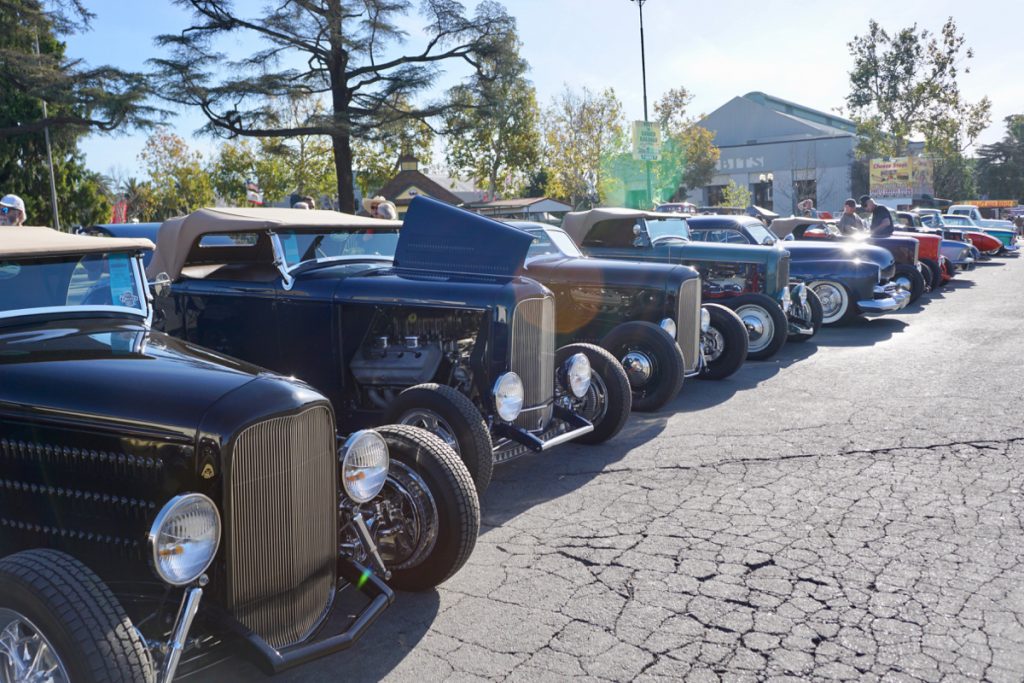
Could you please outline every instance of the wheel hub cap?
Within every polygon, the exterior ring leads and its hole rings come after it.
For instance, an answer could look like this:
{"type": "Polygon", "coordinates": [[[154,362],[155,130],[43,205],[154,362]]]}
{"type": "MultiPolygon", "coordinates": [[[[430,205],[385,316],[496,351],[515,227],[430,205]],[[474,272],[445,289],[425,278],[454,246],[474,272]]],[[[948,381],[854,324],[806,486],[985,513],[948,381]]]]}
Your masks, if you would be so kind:
{"type": "Polygon", "coordinates": [[[725,345],[724,338],[720,331],[713,327],[701,335],[702,348],[706,361],[710,362],[718,359],[724,350],[725,345]]]}
{"type": "Polygon", "coordinates": [[[650,358],[642,352],[633,350],[627,353],[620,361],[626,372],[631,387],[635,389],[645,386],[651,379],[653,372],[653,364],[650,358]]]}
{"type": "Polygon", "coordinates": [[[401,424],[418,427],[437,435],[449,445],[457,454],[461,454],[458,442],[453,429],[441,416],[431,410],[417,409],[405,413],[397,420],[401,424]]]}
{"type": "Polygon", "coordinates": [[[69,677],[65,668],[57,653],[48,640],[30,620],[17,612],[7,609],[0,609],[0,680],[21,683],[68,683],[69,677]]]}

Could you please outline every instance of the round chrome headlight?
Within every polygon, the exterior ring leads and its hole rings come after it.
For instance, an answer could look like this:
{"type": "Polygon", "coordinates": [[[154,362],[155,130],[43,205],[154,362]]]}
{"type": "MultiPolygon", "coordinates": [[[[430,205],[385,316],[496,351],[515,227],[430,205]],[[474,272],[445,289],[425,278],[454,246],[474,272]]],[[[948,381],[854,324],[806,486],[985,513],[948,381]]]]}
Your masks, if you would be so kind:
{"type": "Polygon", "coordinates": [[[591,381],[591,366],[589,360],[585,354],[581,353],[576,353],[567,360],[565,366],[565,373],[569,387],[574,396],[581,398],[586,395],[589,390],[591,381]]]}
{"type": "Polygon", "coordinates": [[[665,331],[674,339],[676,338],[677,334],[677,327],[675,322],[670,318],[665,318],[660,322],[659,326],[665,331]]]}
{"type": "Polygon", "coordinates": [[[519,376],[514,372],[507,372],[498,377],[493,388],[493,394],[496,410],[501,419],[509,422],[517,418],[523,407],[525,397],[523,385],[519,376]]]}
{"type": "Polygon", "coordinates": [[[700,326],[701,332],[708,332],[711,327],[711,318],[710,313],[707,309],[702,307],[700,315],[700,326]]]}
{"type": "Polygon", "coordinates": [[[361,430],[350,435],[341,449],[341,477],[345,492],[355,503],[365,503],[376,497],[385,484],[389,467],[389,452],[385,440],[374,430],[361,430]]]}
{"type": "Polygon", "coordinates": [[[213,560],[219,545],[221,534],[221,522],[218,509],[211,499],[199,492],[175,496],[161,509],[153,523],[148,537],[153,567],[160,579],[174,586],[186,585],[196,580],[206,571],[213,560]]]}

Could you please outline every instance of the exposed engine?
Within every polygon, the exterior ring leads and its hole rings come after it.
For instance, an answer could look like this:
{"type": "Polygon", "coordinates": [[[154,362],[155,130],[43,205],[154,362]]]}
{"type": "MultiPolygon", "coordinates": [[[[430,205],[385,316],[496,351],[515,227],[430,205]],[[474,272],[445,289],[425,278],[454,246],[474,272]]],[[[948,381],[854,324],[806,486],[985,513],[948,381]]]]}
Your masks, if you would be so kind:
{"type": "Polygon", "coordinates": [[[390,309],[386,312],[377,311],[363,343],[350,364],[350,369],[357,382],[361,385],[370,404],[383,409],[391,403],[397,393],[408,387],[428,382],[435,382],[453,387],[468,396],[472,396],[472,370],[470,360],[483,319],[483,313],[466,311],[390,309]]]}

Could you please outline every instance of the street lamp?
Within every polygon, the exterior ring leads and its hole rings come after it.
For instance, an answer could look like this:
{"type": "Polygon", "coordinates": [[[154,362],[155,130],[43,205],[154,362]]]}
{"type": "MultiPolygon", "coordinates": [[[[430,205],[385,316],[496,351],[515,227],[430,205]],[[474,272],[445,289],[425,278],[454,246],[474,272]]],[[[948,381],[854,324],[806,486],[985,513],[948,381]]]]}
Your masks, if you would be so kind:
{"type": "MultiPolygon", "coordinates": [[[[648,103],[646,85],[646,73],[645,58],[644,39],[643,16],[642,12],[643,6],[646,0],[630,0],[638,5],[639,12],[642,76],[644,119],[645,124],[648,123],[648,103]]],[[[651,175],[651,164],[650,160],[645,160],[646,172],[646,179],[648,208],[653,203],[653,199],[651,175]]]]}

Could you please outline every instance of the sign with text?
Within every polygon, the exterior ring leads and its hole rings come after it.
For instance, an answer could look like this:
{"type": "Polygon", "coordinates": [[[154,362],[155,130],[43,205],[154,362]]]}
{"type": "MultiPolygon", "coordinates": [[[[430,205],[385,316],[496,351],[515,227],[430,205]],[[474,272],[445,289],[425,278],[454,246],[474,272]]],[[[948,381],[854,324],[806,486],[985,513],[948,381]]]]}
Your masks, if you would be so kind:
{"type": "Polygon", "coordinates": [[[932,159],[920,157],[896,157],[885,159],[871,159],[869,168],[870,194],[875,198],[908,198],[934,194],[934,167],[932,159]]]}
{"type": "Polygon", "coordinates": [[[661,134],[660,126],[656,123],[635,120],[632,124],[632,147],[634,159],[646,161],[660,161],[661,134]]]}

